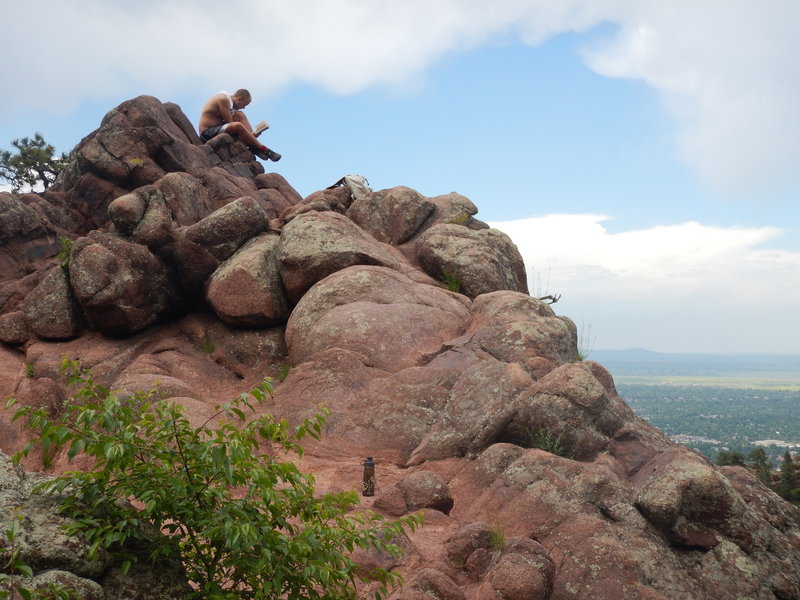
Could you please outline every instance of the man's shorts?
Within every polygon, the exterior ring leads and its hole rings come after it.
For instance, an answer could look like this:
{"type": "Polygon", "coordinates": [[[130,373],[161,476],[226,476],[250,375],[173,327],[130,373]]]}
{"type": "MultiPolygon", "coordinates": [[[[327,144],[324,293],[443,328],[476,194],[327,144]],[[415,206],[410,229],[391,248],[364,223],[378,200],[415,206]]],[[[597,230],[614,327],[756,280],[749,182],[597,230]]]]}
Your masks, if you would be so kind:
{"type": "Polygon", "coordinates": [[[229,124],[227,123],[221,125],[208,127],[201,132],[200,135],[201,139],[205,142],[209,141],[211,139],[225,130],[229,124]]]}

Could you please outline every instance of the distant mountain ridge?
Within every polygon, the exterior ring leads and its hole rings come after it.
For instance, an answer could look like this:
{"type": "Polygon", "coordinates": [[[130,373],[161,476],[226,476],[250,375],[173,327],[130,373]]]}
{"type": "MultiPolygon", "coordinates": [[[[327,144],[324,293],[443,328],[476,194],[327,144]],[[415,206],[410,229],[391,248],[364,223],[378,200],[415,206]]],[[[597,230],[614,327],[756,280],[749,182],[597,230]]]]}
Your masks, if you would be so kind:
{"type": "Polygon", "coordinates": [[[709,376],[738,373],[789,373],[796,372],[800,381],[800,355],[784,354],[764,354],[662,353],[639,348],[618,350],[592,350],[588,359],[599,362],[616,375],[668,375],[709,376]]]}

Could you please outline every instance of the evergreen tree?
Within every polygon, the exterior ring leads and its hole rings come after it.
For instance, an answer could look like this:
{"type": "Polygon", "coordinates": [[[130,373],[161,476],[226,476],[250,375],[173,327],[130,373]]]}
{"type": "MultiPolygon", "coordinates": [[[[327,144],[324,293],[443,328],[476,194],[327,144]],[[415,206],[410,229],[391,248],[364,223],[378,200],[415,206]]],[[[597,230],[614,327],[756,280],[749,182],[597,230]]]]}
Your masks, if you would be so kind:
{"type": "Polygon", "coordinates": [[[770,482],[770,471],[772,466],[769,461],[766,451],[761,446],[751,451],[748,456],[748,464],[758,478],[761,482],[768,485],[770,482]]]}
{"type": "Polygon", "coordinates": [[[780,470],[781,474],[780,482],[777,491],[780,496],[788,500],[800,501],[800,490],[798,490],[798,481],[795,466],[790,452],[786,451],[784,455],[780,470]]]}
{"type": "Polygon", "coordinates": [[[55,158],[55,148],[46,142],[41,134],[37,132],[33,139],[26,137],[14,140],[10,143],[16,149],[16,153],[6,150],[0,150],[0,180],[4,180],[10,183],[13,192],[34,191],[41,186],[45,191],[54,182],[61,171],[67,155],[63,154],[59,157],[55,158]]]}
{"type": "Polygon", "coordinates": [[[745,466],[745,457],[742,453],[735,451],[729,451],[723,450],[718,453],[717,460],[717,464],[721,466],[745,466]]]}

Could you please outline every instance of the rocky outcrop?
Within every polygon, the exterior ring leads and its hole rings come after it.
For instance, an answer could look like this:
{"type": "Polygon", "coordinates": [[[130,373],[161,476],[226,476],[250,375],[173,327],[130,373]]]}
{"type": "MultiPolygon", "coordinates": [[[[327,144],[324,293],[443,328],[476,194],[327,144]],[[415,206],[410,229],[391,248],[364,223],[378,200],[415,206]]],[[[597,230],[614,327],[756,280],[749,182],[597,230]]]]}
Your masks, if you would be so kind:
{"type": "Polygon", "coordinates": [[[287,324],[286,339],[292,361],[297,364],[309,361],[315,355],[331,348],[338,348],[362,353],[369,366],[393,370],[417,364],[426,353],[436,351],[444,341],[460,335],[468,312],[462,298],[436,287],[418,284],[393,270],[380,267],[351,267],[328,276],[311,289],[294,308],[287,324]]]}
{"type": "Polygon", "coordinates": [[[527,280],[521,257],[516,247],[506,235],[494,229],[483,229],[474,231],[457,224],[448,225],[440,224],[434,226],[422,235],[417,242],[417,254],[422,267],[430,274],[441,279],[450,278],[460,291],[471,298],[498,290],[509,290],[527,292],[527,280]]]}
{"type": "Polygon", "coordinates": [[[209,279],[206,291],[206,300],[221,320],[227,323],[247,327],[264,327],[285,323],[289,316],[289,304],[278,266],[277,256],[279,240],[278,236],[265,234],[249,240],[217,269],[209,279]]]}
{"type": "Polygon", "coordinates": [[[139,563],[126,574],[108,553],[101,549],[97,559],[90,558],[88,542],[80,538],[68,536],[63,531],[68,518],[58,515],[59,498],[34,492],[33,487],[45,479],[40,475],[25,472],[19,465],[14,465],[8,456],[0,452],[0,531],[9,530],[12,520],[19,520],[20,533],[15,540],[16,548],[20,551],[19,558],[33,570],[32,577],[23,579],[22,584],[29,589],[43,588],[53,582],[77,593],[77,597],[88,599],[151,600],[179,599],[189,590],[181,565],[163,561],[156,567],[145,562],[139,563]]]}
{"type": "Polygon", "coordinates": [[[78,334],[80,326],[80,314],[77,309],[77,305],[71,292],[68,274],[60,267],[51,268],[42,280],[26,297],[20,306],[25,316],[25,321],[32,332],[42,339],[68,339],[78,334]]]}
{"type": "MultiPolygon", "coordinates": [[[[266,409],[293,424],[325,407],[331,412],[322,440],[308,442],[301,466],[314,473],[321,492],[359,488],[363,456],[377,459],[377,494],[364,504],[390,517],[421,510],[427,523],[402,541],[404,557],[359,555],[359,561],[401,571],[407,584],[393,598],[472,600],[507,599],[786,599],[800,597],[800,514],[741,469],[716,467],[638,418],[618,394],[611,376],[599,363],[580,360],[575,323],[529,295],[523,261],[509,238],[476,219],[477,207],[458,193],[427,198],[404,186],[353,197],[345,187],[320,190],[303,199],[279,174],[267,173],[242,144],[224,134],[203,145],[178,107],[143,95],[120,105],[73,151],[68,168],[47,195],[0,195],[0,392],[55,412],[71,391],[58,369],[64,354],[92,370],[96,382],[125,394],[157,387],[165,397],[181,402],[196,423],[210,418],[213,406],[238,395],[269,375],[275,378],[275,394],[266,409]],[[55,261],[59,236],[74,239],[69,260],[55,261]]],[[[128,598],[110,585],[127,586],[108,566],[86,568],[79,549],[69,562],[53,559],[36,576],[68,581],[87,597],[128,598]]],[[[0,416],[0,450],[18,451],[27,433],[0,416]]],[[[64,456],[55,456],[52,470],[65,468],[64,456]]]]}
{"type": "Polygon", "coordinates": [[[67,238],[77,229],[82,221],[80,215],[65,203],[61,194],[48,192],[43,195],[25,194],[20,196],[0,191],[0,244],[4,248],[0,255],[0,281],[23,278],[41,268],[60,250],[59,238],[67,238]]]}

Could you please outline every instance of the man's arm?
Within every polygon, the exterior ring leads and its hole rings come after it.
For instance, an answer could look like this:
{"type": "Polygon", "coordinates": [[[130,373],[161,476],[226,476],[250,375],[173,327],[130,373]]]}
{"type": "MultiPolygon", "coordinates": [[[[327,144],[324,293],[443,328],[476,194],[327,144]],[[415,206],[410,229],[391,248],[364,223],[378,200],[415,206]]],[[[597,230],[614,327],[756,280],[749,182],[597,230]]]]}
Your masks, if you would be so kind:
{"type": "Polygon", "coordinates": [[[227,95],[221,93],[217,95],[217,99],[216,103],[218,112],[223,123],[229,123],[233,122],[233,116],[231,111],[230,102],[227,95]]]}
{"type": "Polygon", "coordinates": [[[201,114],[198,125],[200,132],[208,127],[221,125],[225,123],[231,123],[233,118],[227,96],[224,94],[217,94],[208,99],[201,110],[201,114]]]}

